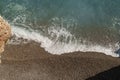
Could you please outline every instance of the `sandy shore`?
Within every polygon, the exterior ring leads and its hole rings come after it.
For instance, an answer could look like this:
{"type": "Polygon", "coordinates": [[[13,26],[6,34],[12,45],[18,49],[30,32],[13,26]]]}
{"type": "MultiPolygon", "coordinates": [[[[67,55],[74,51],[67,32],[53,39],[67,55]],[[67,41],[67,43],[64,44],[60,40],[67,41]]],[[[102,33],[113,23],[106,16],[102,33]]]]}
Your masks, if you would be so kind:
{"type": "MultiPolygon", "coordinates": [[[[76,52],[67,54],[68,53],[61,55],[54,55],[50,54],[47,52],[42,48],[40,48],[39,44],[32,42],[31,43],[18,45],[7,45],[5,49],[5,51],[2,55],[2,64],[0,64],[0,80],[86,80],[84,79],[91,80],[113,80],[110,75],[106,77],[103,75],[105,79],[104,79],[101,77],[95,77],[100,75],[99,74],[103,73],[106,71],[108,71],[115,67],[119,66],[120,65],[120,61],[119,58],[114,58],[110,56],[107,56],[101,53],[90,52],[84,53],[80,52],[76,52]],[[112,79],[109,79],[110,78],[112,79]]],[[[114,74],[112,75],[116,75],[115,71],[114,74]]],[[[118,76],[117,78],[119,78],[118,76]]]]}

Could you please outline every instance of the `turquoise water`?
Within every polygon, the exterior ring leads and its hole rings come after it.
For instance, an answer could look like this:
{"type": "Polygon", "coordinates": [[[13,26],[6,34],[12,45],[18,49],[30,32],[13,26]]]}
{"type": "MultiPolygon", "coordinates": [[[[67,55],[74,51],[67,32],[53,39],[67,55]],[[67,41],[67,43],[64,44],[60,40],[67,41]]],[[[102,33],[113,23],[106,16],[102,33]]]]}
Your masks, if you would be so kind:
{"type": "MultiPolygon", "coordinates": [[[[20,28],[27,31],[31,32],[35,32],[39,35],[43,36],[54,42],[57,46],[59,42],[59,46],[60,45],[64,44],[64,46],[71,44],[72,45],[76,45],[77,43],[77,48],[81,45],[94,46],[99,46],[106,47],[112,49],[113,52],[119,48],[120,34],[120,0],[0,0],[0,14],[12,25],[17,28],[20,28]]],[[[79,47],[79,49],[76,50],[80,50],[81,50],[79,47]]],[[[77,51],[73,50],[71,51],[77,51]]]]}

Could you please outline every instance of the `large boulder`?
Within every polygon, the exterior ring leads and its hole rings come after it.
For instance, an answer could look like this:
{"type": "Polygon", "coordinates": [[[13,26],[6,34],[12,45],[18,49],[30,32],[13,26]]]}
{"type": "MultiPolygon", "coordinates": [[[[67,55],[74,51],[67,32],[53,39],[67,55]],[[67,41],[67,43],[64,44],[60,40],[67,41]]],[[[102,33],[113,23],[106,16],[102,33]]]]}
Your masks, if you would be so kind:
{"type": "Polygon", "coordinates": [[[5,43],[6,43],[11,36],[11,30],[10,26],[7,21],[5,21],[0,15],[0,64],[1,62],[1,54],[4,50],[5,43]]]}

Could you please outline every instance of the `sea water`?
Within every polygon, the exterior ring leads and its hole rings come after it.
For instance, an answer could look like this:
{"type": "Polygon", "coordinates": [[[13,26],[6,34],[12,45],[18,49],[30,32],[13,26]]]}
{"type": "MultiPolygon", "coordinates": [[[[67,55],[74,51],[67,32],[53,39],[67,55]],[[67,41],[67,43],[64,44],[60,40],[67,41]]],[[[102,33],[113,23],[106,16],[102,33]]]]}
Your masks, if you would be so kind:
{"type": "Polygon", "coordinates": [[[47,51],[53,54],[59,54],[78,51],[87,52],[85,51],[100,52],[107,54],[105,55],[110,55],[115,57],[119,57],[119,53],[115,53],[120,47],[120,0],[0,0],[0,15],[4,17],[11,25],[13,35],[16,36],[16,40],[17,42],[18,38],[23,38],[28,40],[32,40],[36,42],[41,43],[41,47],[42,47],[47,51]]]}

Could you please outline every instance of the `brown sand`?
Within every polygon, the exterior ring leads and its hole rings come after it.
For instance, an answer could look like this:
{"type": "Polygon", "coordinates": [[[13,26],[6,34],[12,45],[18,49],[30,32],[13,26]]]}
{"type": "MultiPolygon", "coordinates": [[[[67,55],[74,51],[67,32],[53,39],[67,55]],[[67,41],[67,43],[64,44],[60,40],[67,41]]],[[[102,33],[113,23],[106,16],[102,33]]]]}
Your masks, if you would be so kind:
{"type": "Polygon", "coordinates": [[[120,61],[119,58],[114,58],[110,56],[105,56],[107,55],[91,52],[84,53],[80,52],[76,52],[67,54],[68,53],[61,55],[52,55],[45,51],[44,50],[43,48],[40,48],[39,44],[32,42],[31,43],[18,45],[8,45],[6,46],[4,54],[2,54],[2,59],[3,63],[1,64],[0,65],[0,80],[84,80],[89,78],[90,77],[94,76],[99,73],[103,72],[112,68],[120,65],[120,61]]]}

